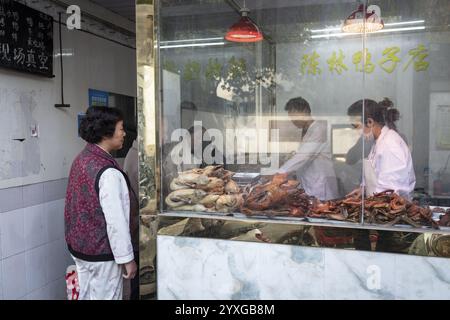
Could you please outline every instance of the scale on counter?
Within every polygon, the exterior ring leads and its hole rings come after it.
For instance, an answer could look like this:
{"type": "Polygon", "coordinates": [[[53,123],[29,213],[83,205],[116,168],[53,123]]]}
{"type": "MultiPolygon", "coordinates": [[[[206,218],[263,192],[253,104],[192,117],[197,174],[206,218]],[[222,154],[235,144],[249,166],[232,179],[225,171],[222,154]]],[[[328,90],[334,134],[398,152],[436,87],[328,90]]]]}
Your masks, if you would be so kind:
{"type": "Polygon", "coordinates": [[[239,173],[235,173],[232,178],[239,186],[245,186],[249,184],[253,183],[259,180],[260,176],[260,173],[255,173],[241,172],[237,172],[239,173]]]}

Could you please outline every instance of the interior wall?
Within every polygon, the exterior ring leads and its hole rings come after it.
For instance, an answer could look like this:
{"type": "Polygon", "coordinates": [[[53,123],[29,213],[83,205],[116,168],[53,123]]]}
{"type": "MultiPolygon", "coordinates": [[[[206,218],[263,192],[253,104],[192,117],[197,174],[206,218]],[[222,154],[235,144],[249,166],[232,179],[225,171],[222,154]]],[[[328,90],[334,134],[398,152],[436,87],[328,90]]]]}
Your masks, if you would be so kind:
{"type": "MultiPolygon", "coordinates": [[[[71,162],[85,144],[77,135],[77,114],[86,110],[88,105],[88,89],[92,88],[136,97],[136,75],[135,50],[93,35],[75,30],[71,31],[63,27],[62,35],[63,39],[64,92],[65,100],[71,107],[67,109],[58,109],[53,106],[61,102],[60,91],[60,68],[59,57],[54,57],[54,78],[50,79],[4,69],[0,69],[0,112],[2,120],[6,119],[0,129],[0,188],[4,188],[58,179],[67,177],[71,162]],[[39,138],[31,138],[30,127],[35,125],[39,126],[39,138]],[[16,138],[26,138],[24,142],[13,141],[16,138]]],[[[55,53],[59,52],[58,25],[54,23],[54,43],[55,53]]]]}
{"type": "MultiPolygon", "coordinates": [[[[53,105],[61,103],[60,88],[61,79],[60,68],[58,24],[54,23],[54,78],[45,78],[0,68],[0,185],[0,299],[67,299],[65,276],[67,266],[74,263],[66,247],[64,236],[64,201],[70,164],[86,143],[78,135],[78,114],[87,111],[89,88],[136,97],[136,62],[135,49],[126,41],[126,37],[104,26],[100,26],[86,18],[80,31],[62,28],[64,75],[64,102],[70,104],[70,108],[58,109],[53,105]],[[38,137],[31,137],[31,127],[38,126],[38,137]],[[13,139],[26,139],[21,142],[13,139]],[[100,31],[97,37],[94,31],[100,31]]],[[[60,9],[45,0],[29,4],[54,17],[60,9]]]]}

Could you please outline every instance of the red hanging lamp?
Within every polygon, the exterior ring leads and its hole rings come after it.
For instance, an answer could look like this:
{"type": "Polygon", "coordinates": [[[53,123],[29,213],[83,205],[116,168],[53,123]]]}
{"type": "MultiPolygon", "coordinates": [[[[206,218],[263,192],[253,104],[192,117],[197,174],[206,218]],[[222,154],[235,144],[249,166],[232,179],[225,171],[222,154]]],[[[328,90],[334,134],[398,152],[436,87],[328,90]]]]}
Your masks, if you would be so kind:
{"type": "Polygon", "coordinates": [[[258,26],[252,22],[248,15],[250,11],[249,9],[245,7],[245,1],[244,3],[244,7],[240,10],[241,16],[240,20],[229,29],[225,37],[226,40],[233,42],[246,42],[244,43],[253,42],[258,42],[264,39],[263,35],[258,26]]]}

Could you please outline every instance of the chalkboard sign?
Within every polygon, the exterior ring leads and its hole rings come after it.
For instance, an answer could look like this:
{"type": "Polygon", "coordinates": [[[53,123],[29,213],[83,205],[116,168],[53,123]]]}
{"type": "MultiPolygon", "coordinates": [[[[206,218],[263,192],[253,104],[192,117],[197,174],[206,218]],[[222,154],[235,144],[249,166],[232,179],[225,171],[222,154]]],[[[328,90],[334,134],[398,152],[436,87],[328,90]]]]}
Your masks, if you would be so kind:
{"type": "Polygon", "coordinates": [[[49,77],[53,77],[53,19],[52,17],[12,0],[0,0],[0,66],[17,70],[49,77]]]}

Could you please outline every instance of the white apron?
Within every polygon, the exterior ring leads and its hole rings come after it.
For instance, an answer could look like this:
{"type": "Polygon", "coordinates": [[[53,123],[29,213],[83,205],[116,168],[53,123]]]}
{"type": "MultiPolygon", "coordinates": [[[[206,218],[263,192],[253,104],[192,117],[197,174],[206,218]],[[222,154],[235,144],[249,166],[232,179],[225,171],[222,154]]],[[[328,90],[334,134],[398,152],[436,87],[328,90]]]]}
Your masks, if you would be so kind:
{"type": "Polygon", "coordinates": [[[390,189],[394,190],[397,194],[410,200],[412,191],[414,190],[415,178],[410,151],[402,138],[393,130],[389,129],[385,126],[382,130],[381,134],[374,144],[368,157],[368,161],[364,161],[364,177],[366,184],[366,192],[367,196],[371,196],[375,192],[379,192],[390,189]]]}
{"type": "Polygon", "coordinates": [[[365,188],[366,196],[369,197],[376,193],[377,179],[374,167],[371,161],[367,159],[364,159],[363,163],[364,167],[364,172],[365,188]]]}
{"type": "Polygon", "coordinates": [[[364,159],[363,163],[364,167],[364,175],[366,191],[366,196],[369,197],[376,193],[377,193],[378,178],[376,174],[375,167],[376,150],[378,145],[382,143],[386,135],[381,135],[378,140],[374,142],[371,149],[367,159],[364,159]]]}

